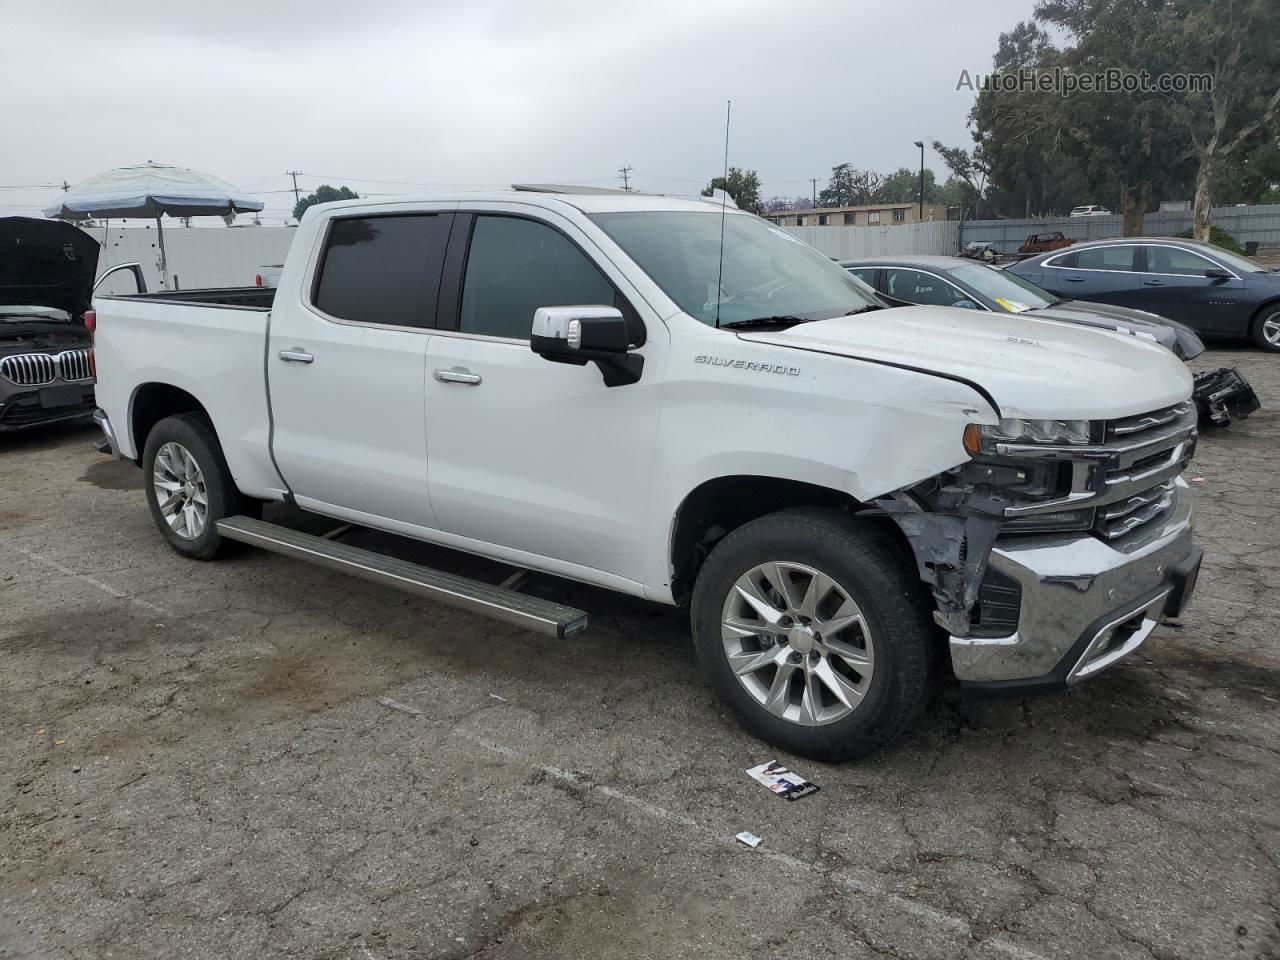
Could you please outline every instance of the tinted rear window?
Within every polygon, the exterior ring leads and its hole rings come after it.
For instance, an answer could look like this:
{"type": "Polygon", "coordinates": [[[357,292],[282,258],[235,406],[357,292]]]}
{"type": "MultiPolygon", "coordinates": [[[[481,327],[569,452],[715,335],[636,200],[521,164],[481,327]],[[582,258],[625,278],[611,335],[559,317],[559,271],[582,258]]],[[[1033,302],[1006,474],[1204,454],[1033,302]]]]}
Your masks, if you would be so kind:
{"type": "Polygon", "coordinates": [[[418,214],[407,216],[388,216],[334,219],[327,238],[314,298],[315,307],[334,317],[359,322],[422,327],[433,325],[442,266],[452,215],[418,214]]]}

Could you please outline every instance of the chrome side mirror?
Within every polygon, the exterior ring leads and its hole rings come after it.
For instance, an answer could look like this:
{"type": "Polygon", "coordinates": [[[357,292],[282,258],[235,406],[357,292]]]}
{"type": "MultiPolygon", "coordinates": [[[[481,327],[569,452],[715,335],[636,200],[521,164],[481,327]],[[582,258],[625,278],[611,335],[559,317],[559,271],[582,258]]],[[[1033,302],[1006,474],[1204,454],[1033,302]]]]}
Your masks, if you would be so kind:
{"type": "Polygon", "coordinates": [[[532,323],[530,343],[531,350],[549,361],[577,365],[595,362],[601,371],[606,386],[616,386],[634,383],[639,379],[643,366],[643,356],[629,352],[629,333],[626,321],[621,311],[611,306],[585,305],[537,308],[532,323]]]}

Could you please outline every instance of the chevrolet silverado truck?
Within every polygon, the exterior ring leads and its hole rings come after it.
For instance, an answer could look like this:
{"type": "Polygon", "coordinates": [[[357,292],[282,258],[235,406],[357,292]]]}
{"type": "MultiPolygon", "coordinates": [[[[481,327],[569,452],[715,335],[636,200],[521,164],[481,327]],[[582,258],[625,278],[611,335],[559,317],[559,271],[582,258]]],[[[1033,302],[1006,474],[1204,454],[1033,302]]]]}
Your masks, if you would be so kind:
{"type": "Polygon", "coordinates": [[[975,695],[1061,689],[1094,676],[1140,646],[1162,617],[1179,615],[1194,586],[1201,552],[1192,542],[1191,497],[1181,476],[1197,442],[1190,373],[1167,349],[1130,337],[1047,320],[942,307],[889,308],[836,264],[763,219],[704,201],[622,194],[521,191],[315,205],[302,220],[277,287],[97,298],[93,318],[99,423],[117,455],[142,466],[145,495],[159,531],[181,556],[207,561],[244,542],[564,638],[587,625],[586,613],[517,590],[523,571],[541,572],[688,609],[700,668],[730,710],[757,736],[800,754],[832,760],[866,754],[894,738],[916,719],[944,667],[975,695]],[[500,560],[518,569],[500,584],[478,582],[342,543],[353,524],[500,560]],[[281,501],[334,520],[332,535],[316,536],[262,518],[262,504],[281,501]]]}

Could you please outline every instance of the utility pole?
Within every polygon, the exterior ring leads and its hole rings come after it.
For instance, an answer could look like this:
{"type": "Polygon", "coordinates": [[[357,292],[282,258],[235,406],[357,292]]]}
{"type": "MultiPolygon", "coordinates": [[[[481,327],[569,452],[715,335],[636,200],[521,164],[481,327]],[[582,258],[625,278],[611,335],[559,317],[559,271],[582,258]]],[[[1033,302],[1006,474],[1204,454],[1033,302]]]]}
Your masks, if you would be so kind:
{"type": "Polygon", "coordinates": [[[914,141],[914,145],[920,148],[920,170],[919,193],[919,207],[918,218],[921,223],[924,219],[923,212],[925,187],[924,166],[924,141],[914,141]]]}
{"type": "Polygon", "coordinates": [[[65,192],[69,191],[70,186],[66,180],[64,179],[62,186],[63,191],[65,192]]]}
{"type": "Polygon", "coordinates": [[[629,179],[629,174],[634,168],[630,166],[624,166],[619,168],[618,172],[624,182],[623,190],[630,192],[629,179]]]}
{"type": "Polygon", "coordinates": [[[295,171],[286,171],[286,175],[292,176],[293,186],[292,191],[295,195],[295,206],[300,201],[299,190],[296,177],[302,172],[294,170],[295,171]]]}
{"type": "Polygon", "coordinates": [[[810,178],[813,189],[813,208],[816,209],[817,207],[817,196],[816,185],[819,178],[810,178]]]}

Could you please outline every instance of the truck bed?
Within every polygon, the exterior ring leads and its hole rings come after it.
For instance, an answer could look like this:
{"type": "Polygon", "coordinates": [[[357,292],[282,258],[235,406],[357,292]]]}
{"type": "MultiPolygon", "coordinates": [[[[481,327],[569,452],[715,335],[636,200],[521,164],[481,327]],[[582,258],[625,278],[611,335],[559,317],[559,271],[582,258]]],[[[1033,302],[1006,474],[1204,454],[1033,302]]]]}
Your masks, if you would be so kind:
{"type": "Polygon", "coordinates": [[[120,296],[110,298],[154,302],[183,303],[211,307],[225,307],[266,311],[271,309],[275,294],[275,288],[249,286],[245,287],[160,291],[120,296]]]}
{"type": "Polygon", "coordinates": [[[270,423],[264,368],[268,324],[274,289],[253,288],[184,290],[94,299],[98,317],[95,341],[98,376],[95,389],[99,406],[113,414],[122,455],[134,460],[141,456],[140,442],[133,435],[135,418],[144,418],[158,394],[175,389],[191,396],[217,426],[228,464],[246,494],[272,499],[281,488],[281,481],[271,462],[269,445],[270,423]]]}

